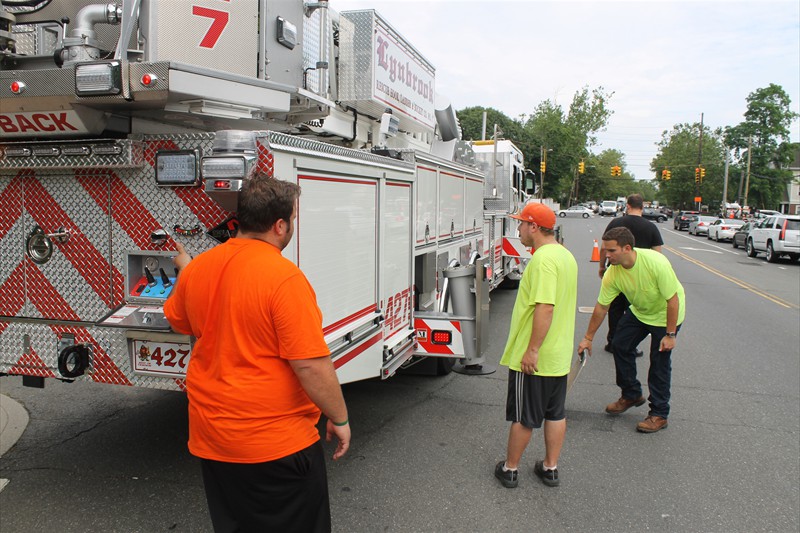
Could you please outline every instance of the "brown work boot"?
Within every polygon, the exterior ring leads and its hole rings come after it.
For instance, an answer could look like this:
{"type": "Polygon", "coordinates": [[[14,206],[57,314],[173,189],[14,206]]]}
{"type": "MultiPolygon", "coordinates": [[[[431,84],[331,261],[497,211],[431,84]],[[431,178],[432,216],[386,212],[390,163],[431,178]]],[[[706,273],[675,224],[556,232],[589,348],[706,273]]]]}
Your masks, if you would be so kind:
{"type": "Polygon", "coordinates": [[[638,399],[632,400],[622,397],[621,397],[616,401],[606,406],[606,413],[616,415],[623,413],[632,407],[636,406],[640,406],[644,404],[645,400],[643,396],[640,396],[638,399]]]}
{"type": "Polygon", "coordinates": [[[653,433],[658,431],[668,426],[668,419],[658,416],[650,415],[637,425],[637,431],[645,433],[653,433]]]}

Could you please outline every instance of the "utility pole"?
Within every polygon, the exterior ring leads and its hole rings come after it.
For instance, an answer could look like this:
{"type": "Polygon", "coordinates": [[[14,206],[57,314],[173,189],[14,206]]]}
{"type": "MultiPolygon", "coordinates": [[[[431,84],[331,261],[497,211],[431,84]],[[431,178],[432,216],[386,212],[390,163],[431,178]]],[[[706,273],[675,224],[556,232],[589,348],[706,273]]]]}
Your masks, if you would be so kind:
{"type": "MultiPolygon", "coordinates": [[[[698,167],[702,167],[702,144],[703,140],[704,118],[704,113],[701,113],[701,117],[699,137],[699,146],[698,163],[698,167]]],[[[695,198],[700,197],[699,190],[699,183],[696,179],[695,184],[695,198]]],[[[701,201],[697,202],[697,210],[700,211],[701,201]]]]}
{"type": "Polygon", "coordinates": [[[728,177],[729,165],[729,151],[727,147],[725,147],[725,156],[724,179],[723,191],[722,206],[722,210],[723,216],[727,215],[726,205],[727,203],[728,177]]]}
{"type": "Polygon", "coordinates": [[[744,200],[743,207],[748,205],[748,197],[750,176],[751,162],[752,140],[752,136],[749,136],[748,141],[748,148],[747,169],[746,180],[744,192],[744,200]]]}

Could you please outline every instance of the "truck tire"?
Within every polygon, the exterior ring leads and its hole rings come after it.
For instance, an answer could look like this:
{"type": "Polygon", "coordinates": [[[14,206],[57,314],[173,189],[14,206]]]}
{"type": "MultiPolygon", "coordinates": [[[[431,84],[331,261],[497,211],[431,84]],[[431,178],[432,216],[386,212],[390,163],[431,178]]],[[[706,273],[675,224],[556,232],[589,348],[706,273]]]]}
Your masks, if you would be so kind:
{"type": "Polygon", "coordinates": [[[778,261],[779,255],[775,253],[772,242],[768,240],[766,250],[766,258],[767,262],[774,263],[778,261]]]}
{"type": "Polygon", "coordinates": [[[754,248],[753,244],[752,239],[748,239],[746,242],[746,252],[748,257],[754,257],[758,254],[754,248]]]}

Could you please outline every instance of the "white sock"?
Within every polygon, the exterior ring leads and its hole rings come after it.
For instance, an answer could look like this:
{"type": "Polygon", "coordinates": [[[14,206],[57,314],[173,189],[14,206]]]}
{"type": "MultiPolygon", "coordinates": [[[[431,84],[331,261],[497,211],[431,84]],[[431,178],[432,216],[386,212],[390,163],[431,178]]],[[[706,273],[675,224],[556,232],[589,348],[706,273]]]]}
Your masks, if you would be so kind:
{"type": "Polygon", "coordinates": [[[519,469],[513,469],[507,468],[506,463],[505,465],[505,461],[502,468],[504,472],[511,471],[516,471],[519,469]]]}
{"type": "Polygon", "coordinates": [[[544,464],[544,462],[543,461],[542,465],[545,470],[556,470],[557,468],[557,464],[551,467],[544,464]]]}

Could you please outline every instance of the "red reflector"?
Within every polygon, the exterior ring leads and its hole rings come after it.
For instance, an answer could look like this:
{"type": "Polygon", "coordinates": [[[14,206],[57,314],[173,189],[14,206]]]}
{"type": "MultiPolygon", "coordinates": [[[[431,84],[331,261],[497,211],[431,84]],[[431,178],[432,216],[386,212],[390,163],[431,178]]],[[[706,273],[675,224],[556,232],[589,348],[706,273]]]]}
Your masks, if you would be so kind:
{"type": "Polygon", "coordinates": [[[11,83],[10,88],[11,92],[15,94],[19,94],[24,90],[24,86],[21,82],[15,81],[11,83]]]}
{"type": "Polygon", "coordinates": [[[148,86],[152,83],[152,77],[148,74],[146,74],[142,76],[142,83],[143,85],[148,86]]]}
{"type": "Polygon", "coordinates": [[[214,188],[217,189],[230,189],[231,187],[230,181],[226,180],[218,180],[214,181],[214,188]]]}
{"type": "Polygon", "coordinates": [[[452,335],[450,331],[442,330],[433,330],[431,334],[431,340],[432,344],[449,345],[452,341],[452,335]]]}

